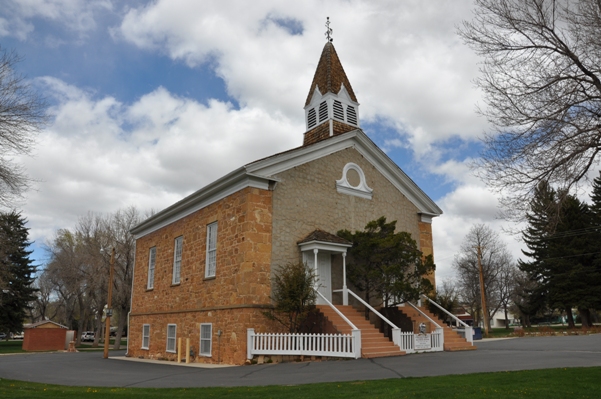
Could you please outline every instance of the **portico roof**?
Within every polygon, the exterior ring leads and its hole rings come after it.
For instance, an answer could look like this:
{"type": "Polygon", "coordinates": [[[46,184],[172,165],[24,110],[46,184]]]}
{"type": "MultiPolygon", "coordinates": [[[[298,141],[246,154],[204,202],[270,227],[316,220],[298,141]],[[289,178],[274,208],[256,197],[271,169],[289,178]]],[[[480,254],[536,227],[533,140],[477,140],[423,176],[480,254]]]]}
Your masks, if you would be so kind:
{"type": "Polygon", "coordinates": [[[345,239],[322,230],[316,229],[303,239],[297,242],[302,251],[306,251],[315,249],[324,251],[337,252],[346,252],[347,248],[352,247],[353,243],[345,239]]]}

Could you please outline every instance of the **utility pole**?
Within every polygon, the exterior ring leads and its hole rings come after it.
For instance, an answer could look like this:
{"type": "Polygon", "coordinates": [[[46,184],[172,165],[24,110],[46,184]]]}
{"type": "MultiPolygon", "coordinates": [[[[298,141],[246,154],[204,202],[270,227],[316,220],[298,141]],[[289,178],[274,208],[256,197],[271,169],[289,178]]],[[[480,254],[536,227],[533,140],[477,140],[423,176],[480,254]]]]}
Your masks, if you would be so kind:
{"type": "Polygon", "coordinates": [[[482,247],[479,245],[475,248],[477,248],[477,253],[479,272],[479,276],[481,296],[481,300],[483,315],[485,336],[488,336],[489,332],[488,327],[489,325],[488,320],[488,316],[486,304],[486,300],[484,284],[484,279],[482,263],[481,259],[482,255],[481,251],[482,247]]]}
{"type": "Polygon", "coordinates": [[[110,330],[110,321],[112,314],[112,292],[113,284],[115,248],[113,246],[110,261],[110,270],[109,275],[108,294],[106,315],[105,337],[104,348],[104,358],[107,359],[109,350],[110,330]]]}

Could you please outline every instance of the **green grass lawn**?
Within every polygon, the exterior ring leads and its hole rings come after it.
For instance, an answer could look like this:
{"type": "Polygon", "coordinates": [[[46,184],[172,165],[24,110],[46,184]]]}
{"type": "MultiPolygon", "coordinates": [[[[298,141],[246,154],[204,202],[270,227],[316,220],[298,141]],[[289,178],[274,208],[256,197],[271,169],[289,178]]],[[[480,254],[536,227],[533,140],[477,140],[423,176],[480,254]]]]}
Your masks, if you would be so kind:
{"type": "Polygon", "coordinates": [[[601,329],[598,325],[588,329],[583,329],[578,326],[574,329],[568,329],[567,325],[553,325],[551,326],[540,326],[523,329],[523,333],[514,332],[513,327],[509,329],[501,328],[491,328],[487,338],[498,338],[507,337],[526,336],[524,337],[533,336],[567,335],[583,335],[593,333],[601,333],[601,329]]]}
{"type": "Polygon", "coordinates": [[[14,341],[0,341],[0,354],[15,353],[26,353],[22,349],[23,340],[16,340],[14,341]]]}
{"type": "Polygon", "coordinates": [[[229,388],[198,388],[176,389],[69,387],[0,379],[0,398],[79,398],[83,397],[106,398],[143,398],[147,399],[168,397],[172,399],[187,398],[223,398],[234,399],[239,398],[250,399],[283,398],[290,399],[311,397],[316,398],[454,398],[462,399],[499,398],[539,398],[543,399],[564,398],[598,398],[601,387],[601,367],[592,367],[475,374],[437,377],[394,379],[337,383],[326,383],[292,386],[247,387],[229,388]]]}

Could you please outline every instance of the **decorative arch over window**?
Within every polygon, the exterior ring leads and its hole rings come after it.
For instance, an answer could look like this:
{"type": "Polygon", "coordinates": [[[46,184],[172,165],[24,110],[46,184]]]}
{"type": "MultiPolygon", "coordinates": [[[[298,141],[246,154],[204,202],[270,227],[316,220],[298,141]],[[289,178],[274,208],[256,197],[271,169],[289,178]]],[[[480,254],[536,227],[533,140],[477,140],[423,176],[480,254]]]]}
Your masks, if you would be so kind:
{"type": "Polygon", "coordinates": [[[367,185],[365,175],[361,168],[355,163],[350,162],[345,165],[342,174],[342,178],[336,181],[336,187],[338,192],[344,194],[356,196],[367,199],[372,199],[373,190],[367,185]],[[359,177],[359,183],[356,185],[352,185],[349,181],[348,173],[352,170],[355,171],[359,177]]]}

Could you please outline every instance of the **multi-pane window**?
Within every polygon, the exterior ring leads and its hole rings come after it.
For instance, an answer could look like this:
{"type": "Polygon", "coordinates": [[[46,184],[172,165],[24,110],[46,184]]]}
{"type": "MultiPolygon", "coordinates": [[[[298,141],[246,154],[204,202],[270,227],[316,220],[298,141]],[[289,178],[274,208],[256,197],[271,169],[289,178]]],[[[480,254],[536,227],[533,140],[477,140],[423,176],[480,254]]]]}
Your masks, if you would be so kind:
{"type": "Polygon", "coordinates": [[[206,324],[200,324],[200,355],[205,356],[211,356],[212,336],[212,326],[211,322],[206,324]]]}
{"type": "Polygon", "coordinates": [[[149,349],[150,331],[150,326],[149,324],[145,324],[143,325],[142,338],[142,349],[149,349]]]}
{"type": "Polygon", "coordinates": [[[207,225],[207,235],[206,256],[206,260],[205,277],[215,277],[216,273],[216,264],[217,242],[217,222],[207,225]]]}
{"type": "Polygon", "coordinates": [[[149,289],[153,288],[154,280],[155,269],[156,259],[156,247],[151,247],[149,253],[148,278],[147,285],[147,289],[149,289]]]}
{"type": "Polygon", "coordinates": [[[167,329],[167,344],[166,351],[175,353],[176,351],[176,325],[174,324],[168,324],[167,329]]]}
{"type": "Polygon", "coordinates": [[[173,273],[172,284],[179,284],[180,280],[181,266],[182,256],[183,236],[175,238],[174,262],[173,267],[173,273]]]}

